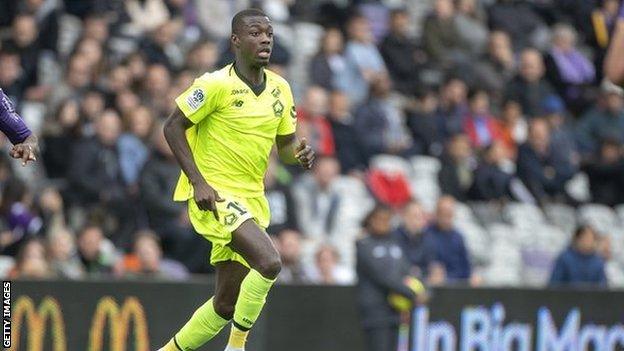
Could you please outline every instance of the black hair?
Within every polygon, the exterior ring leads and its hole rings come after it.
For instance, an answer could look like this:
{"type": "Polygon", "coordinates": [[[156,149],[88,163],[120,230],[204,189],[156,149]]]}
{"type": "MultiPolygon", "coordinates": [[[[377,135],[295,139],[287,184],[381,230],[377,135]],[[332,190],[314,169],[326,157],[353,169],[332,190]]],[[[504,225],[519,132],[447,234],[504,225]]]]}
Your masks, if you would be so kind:
{"type": "Polygon", "coordinates": [[[251,9],[246,9],[239,12],[233,17],[231,24],[231,28],[232,34],[238,33],[241,27],[244,23],[243,22],[246,18],[253,17],[268,17],[262,10],[255,8],[249,8],[251,9]]]}
{"type": "Polygon", "coordinates": [[[595,236],[597,233],[596,231],[591,225],[587,224],[582,224],[584,225],[579,225],[576,229],[573,235],[573,242],[576,243],[582,236],[586,231],[591,231],[595,236]]]}
{"type": "Polygon", "coordinates": [[[360,225],[364,228],[368,228],[373,217],[377,215],[378,213],[383,212],[389,212],[391,213],[392,211],[390,207],[384,204],[378,202],[371,211],[369,211],[362,221],[360,225]]]}

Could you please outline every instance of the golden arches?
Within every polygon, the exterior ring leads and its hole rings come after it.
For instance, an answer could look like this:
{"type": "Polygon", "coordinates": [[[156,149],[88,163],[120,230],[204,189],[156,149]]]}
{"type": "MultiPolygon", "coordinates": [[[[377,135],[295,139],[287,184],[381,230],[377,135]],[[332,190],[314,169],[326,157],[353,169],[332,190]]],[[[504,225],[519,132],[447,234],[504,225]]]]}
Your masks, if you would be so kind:
{"type": "Polygon", "coordinates": [[[53,337],[53,351],[67,351],[65,325],[60,306],[56,299],[48,296],[44,297],[37,310],[33,301],[30,297],[24,296],[20,296],[17,300],[14,306],[12,332],[12,346],[8,350],[15,351],[19,350],[20,334],[22,323],[25,317],[28,327],[28,333],[27,350],[32,351],[39,351],[43,350],[43,345],[46,329],[46,323],[48,319],[51,319],[53,337]]]}
{"type": "Polygon", "coordinates": [[[110,326],[110,343],[111,351],[126,351],[126,345],[129,334],[132,321],[135,329],[136,351],[149,351],[149,341],[146,317],[142,306],[138,299],[134,297],[127,298],[121,308],[119,306],[112,297],[107,296],[102,298],[98,304],[94,314],[90,330],[89,337],[88,351],[103,351],[103,333],[107,319],[110,326]]]}

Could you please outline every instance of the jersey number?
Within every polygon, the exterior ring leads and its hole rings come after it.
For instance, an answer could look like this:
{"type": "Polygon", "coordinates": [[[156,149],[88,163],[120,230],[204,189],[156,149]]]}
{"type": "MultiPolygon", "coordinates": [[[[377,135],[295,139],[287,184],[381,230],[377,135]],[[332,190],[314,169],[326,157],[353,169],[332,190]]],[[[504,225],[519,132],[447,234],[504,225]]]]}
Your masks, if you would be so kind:
{"type": "Polygon", "coordinates": [[[227,209],[235,209],[239,214],[240,216],[248,212],[241,208],[239,204],[235,202],[229,202],[227,206],[227,209]]]}

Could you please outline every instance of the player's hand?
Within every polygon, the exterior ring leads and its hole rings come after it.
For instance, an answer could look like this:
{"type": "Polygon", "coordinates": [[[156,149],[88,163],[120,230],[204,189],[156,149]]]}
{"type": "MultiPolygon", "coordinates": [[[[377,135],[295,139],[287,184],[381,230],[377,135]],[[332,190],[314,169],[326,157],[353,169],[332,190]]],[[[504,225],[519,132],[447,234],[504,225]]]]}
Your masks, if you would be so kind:
{"type": "Polygon", "coordinates": [[[23,143],[17,144],[12,147],[9,153],[11,157],[22,160],[22,166],[24,166],[30,161],[35,161],[38,153],[38,146],[37,141],[35,137],[31,136],[26,139],[23,143]]]}
{"type": "Polygon", "coordinates": [[[194,199],[198,206],[198,208],[204,211],[212,211],[217,221],[219,220],[219,217],[216,205],[216,202],[223,202],[224,200],[219,195],[215,189],[205,182],[202,182],[194,186],[194,199]]]}
{"type": "Polygon", "coordinates": [[[295,157],[299,162],[305,169],[311,169],[313,162],[315,158],[315,154],[311,147],[307,144],[307,140],[303,137],[300,142],[295,151],[295,157]]]}

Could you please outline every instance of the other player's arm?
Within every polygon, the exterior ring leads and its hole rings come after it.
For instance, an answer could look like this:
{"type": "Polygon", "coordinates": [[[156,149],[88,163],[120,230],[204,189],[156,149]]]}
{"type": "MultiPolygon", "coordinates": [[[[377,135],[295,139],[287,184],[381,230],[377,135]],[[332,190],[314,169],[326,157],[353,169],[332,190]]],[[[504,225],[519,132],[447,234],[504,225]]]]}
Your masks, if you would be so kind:
{"type": "Polygon", "coordinates": [[[25,165],[30,161],[35,161],[38,150],[38,143],[37,138],[28,128],[16,112],[9,98],[0,89],[0,130],[6,135],[13,145],[9,153],[11,157],[18,159],[22,159],[22,164],[25,165]]]}
{"type": "Polygon", "coordinates": [[[216,190],[209,185],[201,174],[194,160],[186,135],[186,130],[190,128],[194,125],[184,114],[178,107],[167,119],[164,126],[164,135],[172,151],[181,167],[193,186],[194,194],[194,200],[200,209],[212,211],[217,221],[219,218],[216,206],[216,202],[223,201],[218,194],[216,190]]]}
{"type": "Polygon", "coordinates": [[[280,160],[287,164],[299,164],[306,169],[310,169],[315,158],[315,154],[311,147],[307,143],[306,138],[299,140],[294,133],[286,135],[276,135],[276,143],[280,160]]]}

